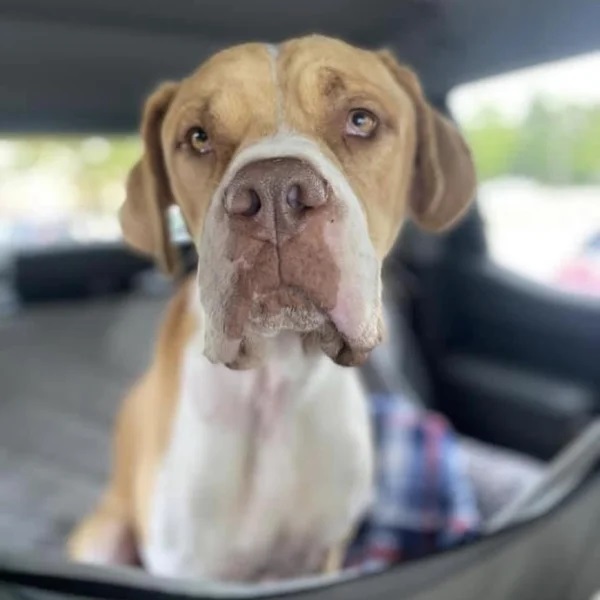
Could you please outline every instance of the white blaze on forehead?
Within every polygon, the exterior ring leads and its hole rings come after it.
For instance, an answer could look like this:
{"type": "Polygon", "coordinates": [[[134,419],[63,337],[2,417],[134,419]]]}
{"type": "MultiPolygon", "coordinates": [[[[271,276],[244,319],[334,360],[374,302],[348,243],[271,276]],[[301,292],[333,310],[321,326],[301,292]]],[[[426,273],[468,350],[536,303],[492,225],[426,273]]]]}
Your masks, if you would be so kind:
{"type": "Polygon", "coordinates": [[[271,71],[273,82],[276,92],[277,129],[283,128],[284,121],[283,94],[279,81],[277,67],[277,61],[279,54],[279,46],[272,44],[268,44],[266,47],[269,54],[271,65],[271,71]]]}

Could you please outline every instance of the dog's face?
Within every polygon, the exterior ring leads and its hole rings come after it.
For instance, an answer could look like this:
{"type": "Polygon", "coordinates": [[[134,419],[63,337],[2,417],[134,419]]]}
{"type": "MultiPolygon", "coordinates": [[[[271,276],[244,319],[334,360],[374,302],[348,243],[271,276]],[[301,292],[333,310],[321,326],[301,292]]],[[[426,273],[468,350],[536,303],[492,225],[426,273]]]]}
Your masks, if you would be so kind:
{"type": "Polygon", "coordinates": [[[387,54],[358,49],[336,40],[314,36],[293,40],[276,47],[259,44],[240,45],[217,54],[181,83],[164,84],[147,101],[142,126],[145,154],[130,175],[121,221],[126,239],[137,249],[153,254],[166,270],[175,269],[175,256],[168,235],[166,212],[173,203],[179,206],[199,254],[198,279],[205,337],[204,351],[208,358],[240,369],[258,364],[264,339],[284,329],[304,334],[307,345],[318,344],[336,363],[347,365],[360,364],[382,337],[380,275],[382,260],[390,249],[407,213],[426,229],[439,230],[456,221],[474,194],[475,177],[470,155],[458,131],[426,103],[416,77],[387,54]]]}

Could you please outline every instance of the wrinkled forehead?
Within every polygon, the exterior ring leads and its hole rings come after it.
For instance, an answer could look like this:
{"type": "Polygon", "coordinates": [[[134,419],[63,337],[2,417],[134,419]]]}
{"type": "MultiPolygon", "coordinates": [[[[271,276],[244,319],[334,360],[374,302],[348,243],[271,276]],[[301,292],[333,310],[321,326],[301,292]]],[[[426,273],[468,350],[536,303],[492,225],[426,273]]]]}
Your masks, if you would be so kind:
{"type": "Polygon", "coordinates": [[[223,136],[233,139],[268,136],[284,128],[291,128],[308,133],[313,119],[343,99],[366,97],[374,98],[390,110],[402,100],[402,95],[389,73],[373,53],[350,46],[340,41],[313,37],[294,40],[280,45],[258,44],[240,45],[216,54],[182,83],[165,122],[165,127],[171,127],[179,120],[194,120],[208,127],[220,130],[223,136]]]}
{"type": "Polygon", "coordinates": [[[247,127],[250,113],[254,122],[263,128],[270,127],[277,107],[278,93],[273,61],[269,46],[261,44],[248,44],[223,51],[211,58],[196,71],[182,82],[165,121],[166,127],[183,120],[191,120],[213,130],[216,126],[227,127],[230,137],[239,137],[247,127]]]}

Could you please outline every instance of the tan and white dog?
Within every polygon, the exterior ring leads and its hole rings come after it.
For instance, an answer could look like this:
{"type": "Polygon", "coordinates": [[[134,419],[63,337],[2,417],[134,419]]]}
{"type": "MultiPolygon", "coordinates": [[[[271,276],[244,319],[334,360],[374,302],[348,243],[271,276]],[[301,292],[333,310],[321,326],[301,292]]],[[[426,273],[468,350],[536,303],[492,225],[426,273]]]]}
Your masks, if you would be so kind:
{"type": "Polygon", "coordinates": [[[140,563],[151,572],[164,575],[243,581],[290,577],[339,568],[345,544],[367,508],[372,494],[373,460],[366,398],[354,366],[363,362],[382,337],[380,267],[407,214],[429,231],[445,228],[462,214],[474,194],[475,176],[469,152],[456,128],[427,104],[415,75],[387,53],[362,50],[330,38],[311,36],[276,45],[245,44],[218,53],[182,82],[162,85],[146,103],[142,127],[145,153],[130,175],[121,220],[125,237],[136,249],[153,255],[166,271],[177,271],[177,259],[168,234],[167,210],[177,204],[198,250],[198,276],[187,281],[170,303],[151,366],[126,399],[116,426],[113,476],[98,506],[73,534],[69,548],[74,559],[104,563],[140,563]]]}

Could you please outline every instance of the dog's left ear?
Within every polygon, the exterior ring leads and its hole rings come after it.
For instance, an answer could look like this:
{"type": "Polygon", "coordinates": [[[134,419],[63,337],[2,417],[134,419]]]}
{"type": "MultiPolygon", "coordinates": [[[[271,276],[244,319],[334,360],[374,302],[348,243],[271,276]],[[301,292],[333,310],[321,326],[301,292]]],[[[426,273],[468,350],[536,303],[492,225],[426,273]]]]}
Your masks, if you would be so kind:
{"type": "Polygon", "coordinates": [[[124,237],[128,244],[140,252],[152,256],[163,271],[172,275],[178,271],[180,265],[173,245],[170,238],[167,210],[175,203],[166,171],[160,133],[163,119],[178,88],[177,83],[164,83],[148,99],[145,104],[141,128],[141,132],[144,149],[143,156],[130,172],[126,186],[126,199],[120,210],[119,217],[124,237]]]}
{"type": "Polygon", "coordinates": [[[465,211],[474,197],[476,188],[476,175],[470,151],[458,129],[448,120],[431,107],[426,100],[416,75],[408,68],[400,64],[389,51],[378,51],[378,56],[397,82],[410,96],[414,105],[417,122],[417,144],[409,202],[409,207],[411,215],[418,225],[429,231],[440,231],[452,225],[465,211]]]}

